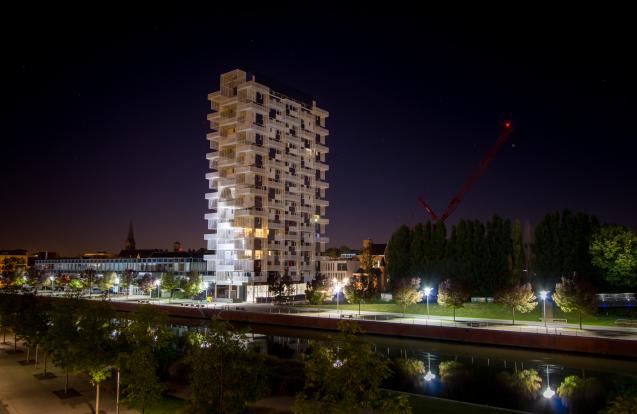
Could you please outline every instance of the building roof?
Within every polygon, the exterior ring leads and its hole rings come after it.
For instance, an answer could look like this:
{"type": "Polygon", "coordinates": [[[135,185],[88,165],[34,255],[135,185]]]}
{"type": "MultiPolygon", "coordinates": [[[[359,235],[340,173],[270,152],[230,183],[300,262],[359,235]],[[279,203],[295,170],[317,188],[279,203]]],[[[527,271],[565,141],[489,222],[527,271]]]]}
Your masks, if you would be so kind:
{"type": "Polygon", "coordinates": [[[0,250],[0,255],[27,255],[27,250],[23,249],[15,249],[11,250],[0,250]]]}

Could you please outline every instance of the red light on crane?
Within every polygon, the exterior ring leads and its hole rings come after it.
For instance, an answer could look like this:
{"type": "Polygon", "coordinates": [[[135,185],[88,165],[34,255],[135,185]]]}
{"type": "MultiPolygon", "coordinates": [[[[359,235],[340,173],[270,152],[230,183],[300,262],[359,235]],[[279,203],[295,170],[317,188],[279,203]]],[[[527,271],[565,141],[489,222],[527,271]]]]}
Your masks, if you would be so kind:
{"type": "Polygon", "coordinates": [[[507,128],[507,129],[511,127],[511,123],[508,121],[506,122],[505,123],[505,128],[507,128]]]}

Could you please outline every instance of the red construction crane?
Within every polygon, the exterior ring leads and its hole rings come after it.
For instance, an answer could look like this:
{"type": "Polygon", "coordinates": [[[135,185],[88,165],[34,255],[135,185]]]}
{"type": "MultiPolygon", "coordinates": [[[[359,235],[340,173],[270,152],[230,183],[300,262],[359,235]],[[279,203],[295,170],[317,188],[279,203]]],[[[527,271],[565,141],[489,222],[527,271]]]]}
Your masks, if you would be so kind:
{"type": "Polygon", "coordinates": [[[440,221],[444,222],[455,210],[465,195],[471,188],[487,168],[489,164],[509,137],[512,132],[512,125],[510,121],[506,121],[500,135],[492,147],[485,155],[476,169],[472,173],[462,186],[457,194],[452,198],[443,214],[439,217],[422,197],[417,198],[421,205],[434,221],[440,221]]]}

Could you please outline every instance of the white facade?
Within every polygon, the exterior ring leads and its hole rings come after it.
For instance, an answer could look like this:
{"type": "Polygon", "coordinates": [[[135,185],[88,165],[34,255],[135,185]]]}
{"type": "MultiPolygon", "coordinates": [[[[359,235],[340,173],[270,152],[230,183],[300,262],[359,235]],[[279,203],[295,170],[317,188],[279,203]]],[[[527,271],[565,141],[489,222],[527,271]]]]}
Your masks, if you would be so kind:
{"type": "Polygon", "coordinates": [[[360,267],[360,262],[356,259],[336,259],[326,258],[320,261],[320,273],[326,276],[328,282],[333,283],[336,279],[336,282],[342,282],[345,280],[351,280],[360,267]]]}
{"type": "Polygon", "coordinates": [[[293,93],[276,90],[270,85],[258,82],[261,78],[239,70],[234,70],[220,76],[220,90],[207,95],[213,111],[208,117],[212,131],[207,136],[211,151],[207,155],[210,171],[206,176],[210,190],[205,196],[210,211],[205,217],[208,223],[207,246],[213,253],[204,257],[207,262],[208,280],[213,284],[217,296],[255,301],[256,297],[267,296],[267,278],[269,274],[289,274],[300,286],[315,277],[319,257],[329,239],[325,235],[327,199],[326,192],[329,186],[324,177],[329,166],[324,162],[328,149],[325,142],[328,130],[324,127],[328,112],[317,107],[315,102],[293,93]]]}

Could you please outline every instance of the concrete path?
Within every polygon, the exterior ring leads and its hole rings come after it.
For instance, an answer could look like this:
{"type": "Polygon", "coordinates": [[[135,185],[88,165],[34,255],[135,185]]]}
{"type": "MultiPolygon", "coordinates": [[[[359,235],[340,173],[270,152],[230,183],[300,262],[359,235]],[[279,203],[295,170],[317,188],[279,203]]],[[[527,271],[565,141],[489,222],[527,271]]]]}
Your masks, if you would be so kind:
{"type": "MultiPolygon", "coordinates": [[[[49,414],[94,414],[95,390],[86,379],[71,375],[69,382],[70,387],[78,391],[82,396],[65,399],[58,398],[52,391],[64,390],[65,377],[63,371],[49,364],[49,371],[57,375],[57,378],[42,380],[35,379],[34,374],[43,373],[43,366],[41,361],[37,370],[33,365],[22,365],[18,362],[26,359],[26,353],[12,355],[5,352],[13,348],[13,344],[0,345],[0,414],[32,414],[36,413],[49,414]]],[[[100,402],[100,413],[115,413],[115,398],[114,393],[102,387],[100,402]]],[[[138,413],[138,411],[128,409],[124,406],[120,406],[120,414],[131,414],[138,413]]]]}

